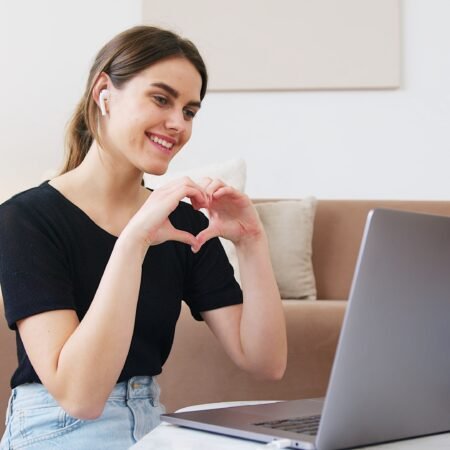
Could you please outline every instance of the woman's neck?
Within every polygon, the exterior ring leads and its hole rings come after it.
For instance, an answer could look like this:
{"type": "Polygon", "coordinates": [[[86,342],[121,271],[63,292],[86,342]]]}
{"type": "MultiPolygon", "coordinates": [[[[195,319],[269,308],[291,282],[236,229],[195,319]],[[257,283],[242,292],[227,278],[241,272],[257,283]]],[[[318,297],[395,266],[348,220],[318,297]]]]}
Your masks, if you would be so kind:
{"type": "Polygon", "coordinates": [[[81,209],[98,225],[113,234],[118,235],[131,218],[145,202],[151,193],[141,185],[143,174],[135,168],[127,169],[125,164],[121,167],[114,166],[104,157],[101,149],[91,147],[83,162],[76,168],[51,180],[50,184],[59,191],[69,200],[81,209]]]}
{"type": "Polygon", "coordinates": [[[94,140],[94,142],[82,163],[77,168],[73,170],[73,181],[85,188],[92,189],[98,194],[103,196],[105,201],[112,197],[119,201],[122,200],[127,202],[141,195],[142,187],[143,172],[134,167],[127,161],[119,161],[100,148],[94,140]]]}

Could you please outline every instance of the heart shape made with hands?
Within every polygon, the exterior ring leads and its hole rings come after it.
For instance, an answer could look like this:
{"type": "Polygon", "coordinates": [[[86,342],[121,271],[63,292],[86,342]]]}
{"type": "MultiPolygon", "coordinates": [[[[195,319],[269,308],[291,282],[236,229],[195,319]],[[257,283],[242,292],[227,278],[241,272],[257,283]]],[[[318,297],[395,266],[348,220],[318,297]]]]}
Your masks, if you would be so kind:
{"type": "MultiPolygon", "coordinates": [[[[149,205],[153,211],[151,215],[154,219],[159,216],[161,221],[153,222],[153,226],[148,230],[147,239],[155,245],[168,240],[174,240],[190,245],[194,252],[198,252],[204,243],[215,237],[221,237],[236,244],[242,239],[259,233],[263,230],[258,214],[248,196],[219,180],[214,180],[206,178],[197,183],[187,177],[169,183],[153,191],[149,199],[149,205]],[[187,231],[176,229],[171,223],[168,217],[170,213],[183,198],[188,198],[194,209],[199,210],[204,209],[209,219],[209,225],[195,237],[187,231]]],[[[144,217],[144,224],[147,220],[148,209],[144,217]]]]}
{"type": "Polygon", "coordinates": [[[251,236],[256,234],[261,231],[262,227],[259,217],[248,196],[218,180],[211,180],[202,190],[204,195],[197,195],[190,197],[192,205],[196,210],[205,209],[209,220],[209,225],[195,237],[199,247],[194,247],[192,251],[198,251],[205,242],[215,237],[221,237],[229,240],[236,244],[244,237],[251,236]]]}

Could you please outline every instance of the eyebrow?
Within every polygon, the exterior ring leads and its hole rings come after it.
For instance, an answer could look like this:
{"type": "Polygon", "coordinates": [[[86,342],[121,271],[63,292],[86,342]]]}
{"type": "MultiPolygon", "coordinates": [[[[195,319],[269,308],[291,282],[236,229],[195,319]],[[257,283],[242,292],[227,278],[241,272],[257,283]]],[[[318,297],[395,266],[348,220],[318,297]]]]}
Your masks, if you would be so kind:
{"type": "MultiPolygon", "coordinates": [[[[157,87],[162,89],[168,93],[170,95],[176,99],[180,95],[178,91],[165,83],[161,82],[154,82],[156,83],[151,83],[151,86],[157,87]]],[[[187,103],[187,106],[192,106],[196,107],[201,108],[201,102],[199,101],[191,101],[187,103]]]]}

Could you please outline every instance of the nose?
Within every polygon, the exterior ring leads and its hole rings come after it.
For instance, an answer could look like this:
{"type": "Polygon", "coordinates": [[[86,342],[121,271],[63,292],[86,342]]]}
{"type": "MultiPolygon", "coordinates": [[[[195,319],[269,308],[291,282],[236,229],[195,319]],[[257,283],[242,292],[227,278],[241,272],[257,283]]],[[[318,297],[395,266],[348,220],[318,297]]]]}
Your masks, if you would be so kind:
{"type": "Polygon", "coordinates": [[[176,131],[174,132],[180,133],[186,130],[186,122],[183,111],[172,109],[168,114],[166,120],[166,127],[171,130],[176,131]]]}

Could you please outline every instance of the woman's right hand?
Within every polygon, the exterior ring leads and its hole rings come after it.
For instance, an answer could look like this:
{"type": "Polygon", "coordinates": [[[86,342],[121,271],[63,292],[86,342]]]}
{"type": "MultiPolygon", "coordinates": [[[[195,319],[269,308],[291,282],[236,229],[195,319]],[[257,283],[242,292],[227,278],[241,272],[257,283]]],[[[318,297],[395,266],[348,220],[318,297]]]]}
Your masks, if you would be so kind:
{"type": "Polygon", "coordinates": [[[170,240],[182,242],[191,246],[195,252],[199,247],[197,237],[186,231],[176,229],[171,223],[168,217],[176,208],[181,200],[186,197],[190,199],[193,207],[199,209],[207,206],[207,197],[204,189],[188,177],[184,177],[168,183],[152,192],[147,200],[132,218],[122,233],[140,240],[147,248],[153,245],[157,245],[170,240]]]}

